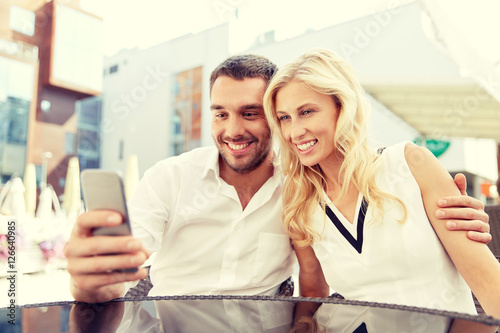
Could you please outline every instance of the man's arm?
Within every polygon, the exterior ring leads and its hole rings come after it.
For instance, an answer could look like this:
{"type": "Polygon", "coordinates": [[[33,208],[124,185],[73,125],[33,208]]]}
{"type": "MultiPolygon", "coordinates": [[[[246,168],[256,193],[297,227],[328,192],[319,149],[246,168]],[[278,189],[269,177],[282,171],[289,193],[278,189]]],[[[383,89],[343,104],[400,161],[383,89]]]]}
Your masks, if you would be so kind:
{"type": "Polygon", "coordinates": [[[467,236],[469,239],[486,244],[490,242],[492,238],[490,233],[489,217],[484,211],[484,205],[480,200],[467,196],[466,191],[467,184],[465,176],[459,173],[455,177],[455,182],[462,195],[460,196],[453,196],[441,198],[438,202],[438,208],[435,215],[438,219],[445,221],[445,225],[448,230],[457,230],[468,231],[467,236]]]}
{"type": "Polygon", "coordinates": [[[92,236],[92,229],[98,227],[119,225],[122,220],[121,215],[111,211],[102,210],[83,213],[78,218],[64,252],[68,262],[67,269],[71,276],[70,289],[75,300],[90,303],[105,302],[122,296],[125,292],[124,282],[142,279],[148,275],[146,269],[140,267],[137,272],[131,273],[113,272],[116,270],[137,267],[141,266],[149,256],[149,252],[145,249],[140,241],[130,236],[92,236]]]}

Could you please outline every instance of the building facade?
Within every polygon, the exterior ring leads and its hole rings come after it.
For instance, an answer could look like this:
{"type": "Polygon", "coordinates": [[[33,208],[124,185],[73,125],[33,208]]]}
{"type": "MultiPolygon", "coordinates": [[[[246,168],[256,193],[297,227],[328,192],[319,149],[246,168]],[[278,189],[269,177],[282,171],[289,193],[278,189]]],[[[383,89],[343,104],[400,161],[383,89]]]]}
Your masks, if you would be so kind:
{"type": "MultiPolygon", "coordinates": [[[[413,141],[435,139],[448,148],[440,153],[439,159],[451,173],[464,172],[468,175],[470,194],[479,197],[479,185],[485,179],[496,180],[496,144],[494,140],[462,138],[444,136],[432,137],[432,133],[422,133],[392,111],[377,98],[381,87],[396,87],[405,88],[400,97],[405,98],[413,90],[425,89],[436,90],[442,87],[452,90],[463,84],[474,85],[472,81],[463,78],[457,65],[435,47],[425,35],[420,22],[420,7],[414,3],[315,31],[309,31],[299,36],[281,41],[274,40],[272,31],[257,39],[250,49],[243,52],[264,55],[280,66],[307,50],[317,47],[324,47],[338,52],[351,62],[367,92],[367,96],[372,105],[371,130],[374,147],[393,144],[403,140],[413,141]]],[[[211,71],[229,55],[228,48],[229,25],[225,24],[196,34],[187,35],[144,50],[127,50],[105,60],[105,69],[103,102],[102,167],[125,171],[127,156],[134,154],[138,156],[140,173],[161,159],[178,154],[200,145],[212,145],[213,141],[210,135],[210,121],[209,76],[211,71]]],[[[411,101],[403,101],[411,106],[411,101]]]]}
{"type": "MultiPolygon", "coordinates": [[[[100,95],[102,87],[102,19],[79,9],[79,0],[64,1],[24,0],[7,0],[1,2],[0,15],[0,169],[1,184],[5,182],[15,175],[22,176],[27,163],[35,163],[38,183],[45,181],[53,187],[57,194],[62,194],[69,158],[81,153],[88,158],[90,146],[84,142],[93,141],[94,149],[90,166],[99,166],[98,149],[99,143],[91,134],[96,132],[95,126],[89,129],[84,120],[79,122],[77,108],[81,101],[87,98],[100,95]]],[[[96,110],[89,110],[88,103],[79,107],[80,113],[96,113],[96,110]]],[[[84,169],[89,158],[82,160],[84,169]]]]}
{"type": "MultiPolygon", "coordinates": [[[[212,70],[229,55],[230,24],[223,24],[195,34],[189,34],[143,50],[135,49],[125,50],[111,57],[102,59],[102,19],[81,10],[78,1],[7,0],[2,2],[0,11],[0,176],[3,184],[15,174],[22,175],[27,163],[35,163],[39,182],[42,178],[44,162],[47,164],[47,182],[53,186],[58,194],[62,193],[69,158],[77,155],[82,169],[100,167],[124,172],[130,155],[137,155],[141,174],[158,161],[194,148],[213,144],[210,132],[210,114],[209,77],[212,70]]],[[[419,4],[413,3],[315,31],[282,41],[275,41],[273,31],[268,32],[244,52],[264,55],[280,66],[311,48],[324,47],[337,51],[353,64],[372,104],[371,132],[374,146],[388,145],[404,140],[414,141],[430,134],[421,132],[391,110],[380,97],[382,87],[404,88],[403,99],[414,90],[474,84],[461,77],[459,68],[430,42],[421,28],[419,4]]],[[[449,147],[438,157],[450,172],[467,172],[471,181],[470,188],[477,189],[483,179],[495,180],[498,167],[497,143],[493,141],[440,136],[449,147]]],[[[478,196],[474,189],[471,194],[478,196]]],[[[411,104],[407,98],[404,103],[411,104]]]]}

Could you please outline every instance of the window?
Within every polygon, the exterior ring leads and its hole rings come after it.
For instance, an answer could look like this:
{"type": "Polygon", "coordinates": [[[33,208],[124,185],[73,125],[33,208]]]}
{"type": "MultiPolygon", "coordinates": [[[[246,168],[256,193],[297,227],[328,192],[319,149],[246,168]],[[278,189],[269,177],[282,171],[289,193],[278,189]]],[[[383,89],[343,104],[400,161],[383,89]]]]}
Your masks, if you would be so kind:
{"type": "Polygon", "coordinates": [[[171,119],[172,129],[172,143],[171,150],[174,156],[200,146],[201,144],[201,126],[202,120],[201,107],[202,92],[201,94],[202,71],[202,67],[198,67],[176,73],[173,76],[172,88],[173,100],[171,119]]]}
{"type": "Polygon", "coordinates": [[[119,145],[119,157],[118,155],[119,160],[123,160],[124,150],[124,141],[122,140],[120,140],[119,145]]]}
{"type": "Polygon", "coordinates": [[[84,129],[78,129],[78,149],[80,154],[89,155],[87,153],[98,152],[100,148],[100,140],[99,133],[95,131],[92,131],[84,129]]]}
{"type": "Polygon", "coordinates": [[[9,110],[9,114],[7,134],[7,142],[17,144],[26,144],[27,140],[28,121],[29,107],[30,103],[29,101],[9,96],[7,100],[7,106],[9,110]]]}
{"type": "Polygon", "coordinates": [[[118,72],[118,65],[114,65],[110,67],[109,70],[109,74],[114,74],[112,73],[118,72]]]}
{"type": "Polygon", "coordinates": [[[9,26],[11,30],[21,33],[28,36],[33,36],[35,31],[35,13],[26,9],[16,6],[12,6],[10,9],[10,19],[9,26]]]}
{"type": "Polygon", "coordinates": [[[96,17],[71,7],[60,4],[64,1],[54,1],[52,35],[53,35],[51,51],[51,68],[49,81],[52,85],[64,88],[72,87],[86,93],[90,91],[94,94],[102,91],[102,75],[101,71],[103,67],[102,46],[102,40],[103,23],[102,19],[96,17]]]}
{"type": "Polygon", "coordinates": [[[65,133],[65,153],[70,155],[74,154],[75,150],[75,134],[73,133],[65,133]]]}
{"type": "Polygon", "coordinates": [[[88,125],[97,128],[100,126],[101,118],[101,100],[98,98],[89,98],[80,102],[80,106],[78,115],[78,119],[79,125],[88,125]]]}
{"type": "Polygon", "coordinates": [[[29,112],[31,100],[33,93],[34,68],[33,65],[0,56],[0,178],[3,180],[8,179],[14,174],[22,175],[25,167],[29,112]]]}
{"type": "Polygon", "coordinates": [[[100,129],[101,123],[101,111],[102,97],[90,97],[77,102],[78,125],[77,132],[77,152],[80,162],[81,170],[89,168],[99,168],[100,163],[101,133],[100,129]]]}

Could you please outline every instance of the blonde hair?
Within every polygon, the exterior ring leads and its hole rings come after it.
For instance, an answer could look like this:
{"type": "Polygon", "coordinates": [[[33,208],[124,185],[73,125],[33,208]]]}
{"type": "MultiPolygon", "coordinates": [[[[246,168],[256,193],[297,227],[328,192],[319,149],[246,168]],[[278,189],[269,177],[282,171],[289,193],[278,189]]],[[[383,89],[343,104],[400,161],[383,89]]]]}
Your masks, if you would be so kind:
{"type": "Polygon", "coordinates": [[[293,243],[298,246],[308,246],[320,237],[311,224],[312,215],[319,202],[324,207],[323,194],[326,184],[324,174],[319,165],[305,166],[301,163],[294,149],[282,136],[280,122],[275,110],[275,101],[278,91],[292,81],[296,81],[319,93],[332,96],[339,109],[339,115],[334,140],[335,147],[343,162],[339,171],[340,196],[345,196],[351,183],[361,192],[368,204],[377,208],[381,217],[384,198],[395,200],[403,206],[404,213],[401,221],[406,220],[407,210],[400,198],[381,191],[375,183],[375,175],[380,165],[379,156],[368,146],[367,123],[369,119],[370,106],[364,96],[364,92],[351,66],[334,52],[324,49],[314,49],[304,54],[279,70],[271,81],[264,97],[264,108],[274,139],[278,141],[281,164],[285,178],[283,192],[283,223],[293,243]]]}

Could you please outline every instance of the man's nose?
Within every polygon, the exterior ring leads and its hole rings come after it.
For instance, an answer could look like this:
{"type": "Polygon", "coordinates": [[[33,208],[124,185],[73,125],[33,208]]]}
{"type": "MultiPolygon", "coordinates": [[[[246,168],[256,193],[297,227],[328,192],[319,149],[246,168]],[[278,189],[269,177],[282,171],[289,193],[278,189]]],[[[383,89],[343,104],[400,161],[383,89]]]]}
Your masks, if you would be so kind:
{"type": "Polygon", "coordinates": [[[243,121],[237,117],[229,117],[228,121],[226,122],[225,135],[231,138],[236,138],[243,135],[245,131],[244,124],[243,126],[243,121]]]}

